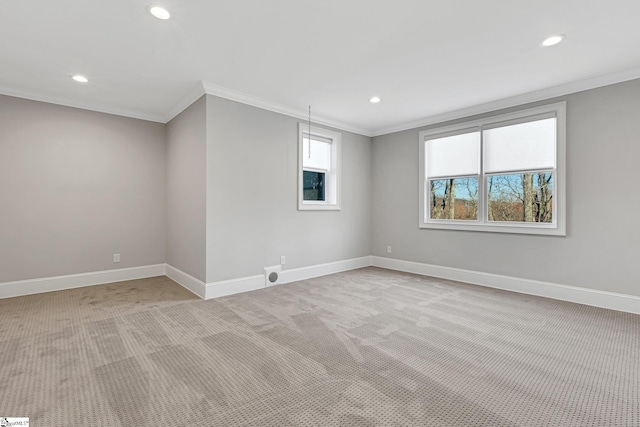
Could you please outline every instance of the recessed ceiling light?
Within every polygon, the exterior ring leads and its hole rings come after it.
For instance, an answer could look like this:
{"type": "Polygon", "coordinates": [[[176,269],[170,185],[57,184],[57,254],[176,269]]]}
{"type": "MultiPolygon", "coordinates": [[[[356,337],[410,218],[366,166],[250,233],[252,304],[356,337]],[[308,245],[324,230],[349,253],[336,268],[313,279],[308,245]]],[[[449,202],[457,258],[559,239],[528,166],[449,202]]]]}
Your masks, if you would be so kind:
{"type": "Polygon", "coordinates": [[[554,35],[550,36],[543,40],[540,44],[540,46],[545,47],[547,47],[555,45],[563,41],[565,37],[565,35],[561,34],[557,34],[559,35],[554,35]]]}
{"type": "Polygon", "coordinates": [[[170,14],[167,10],[162,7],[158,6],[154,6],[149,9],[149,10],[152,15],[157,18],[162,20],[166,20],[170,18],[170,14]]]}
{"type": "Polygon", "coordinates": [[[371,103],[376,104],[380,102],[381,102],[381,98],[377,96],[374,96],[369,99],[370,104],[371,103]]]}
{"type": "Polygon", "coordinates": [[[82,83],[87,83],[88,81],[88,80],[85,76],[81,75],[73,75],[72,78],[74,81],[82,83]]]}

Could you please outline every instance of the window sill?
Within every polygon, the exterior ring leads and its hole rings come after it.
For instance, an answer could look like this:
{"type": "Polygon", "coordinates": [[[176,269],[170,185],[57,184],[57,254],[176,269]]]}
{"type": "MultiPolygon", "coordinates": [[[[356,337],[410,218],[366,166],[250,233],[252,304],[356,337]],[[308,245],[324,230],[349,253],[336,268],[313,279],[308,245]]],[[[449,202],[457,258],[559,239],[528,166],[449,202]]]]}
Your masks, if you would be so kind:
{"type": "Polygon", "coordinates": [[[303,204],[298,206],[298,210],[305,211],[340,211],[341,209],[342,208],[338,205],[320,204],[303,204]]]}
{"type": "Polygon", "coordinates": [[[534,225],[510,224],[502,223],[489,225],[471,224],[467,223],[463,224],[447,222],[439,223],[419,223],[419,229],[429,229],[452,230],[478,232],[501,233],[536,235],[555,236],[566,237],[566,232],[563,228],[553,224],[543,225],[534,225]]]}

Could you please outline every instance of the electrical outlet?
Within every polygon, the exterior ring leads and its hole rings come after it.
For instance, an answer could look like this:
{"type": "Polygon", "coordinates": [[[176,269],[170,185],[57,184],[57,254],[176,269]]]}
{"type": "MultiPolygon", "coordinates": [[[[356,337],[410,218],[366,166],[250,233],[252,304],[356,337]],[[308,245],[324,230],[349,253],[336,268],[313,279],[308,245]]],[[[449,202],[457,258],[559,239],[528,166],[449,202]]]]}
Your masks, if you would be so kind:
{"type": "Polygon", "coordinates": [[[392,253],[392,248],[389,244],[387,247],[387,253],[392,253]]]}
{"type": "Polygon", "coordinates": [[[280,264],[282,265],[286,264],[286,258],[284,255],[280,257],[280,264]]]}
{"type": "Polygon", "coordinates": [[[120,261],[120,254],[113,254],[113,262],[115,263],[119,263],[120,261]]]}

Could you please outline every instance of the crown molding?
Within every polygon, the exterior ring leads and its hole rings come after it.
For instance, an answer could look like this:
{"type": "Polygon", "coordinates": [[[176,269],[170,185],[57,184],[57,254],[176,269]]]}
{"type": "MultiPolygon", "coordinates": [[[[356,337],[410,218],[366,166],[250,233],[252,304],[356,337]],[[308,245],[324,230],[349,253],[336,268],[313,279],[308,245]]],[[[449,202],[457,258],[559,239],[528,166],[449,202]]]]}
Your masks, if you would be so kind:
{"type": "Polygon", "coordinates": [[[131,110],[115,108],[100,103],[80,102],[62,97],[58,97],[30,91],[26,89],[4,85],[0,84],[0,95],[5,95],[25,99],[68,107],[81,109],[142,120],[160,123],[165,123],[164,117],[154,115],[146,114],[131,110]]]}
{"type": "MultiPolygon", "coordinates": [[[[443,113],[389,127],[376,129],[366,129],[333,119],[315,115],[314,123],[370,137],[375,137],[402,131],[419,128],[431,125],[544,100],[640,78],[640,67],[539,90],[482,104],[443,113]]],[[[63,97],[52,96],[16,87],[0,84],[0,95],[4,95],[75,108],[165,124],[174,118],[196,101],[203,95],[208,94],[303,120],[309,119],[307,110],[293,108],[205,81],[200,81],[173,108],[163,115],[153,115],[131,110],[116,108],[100,103],[80,102],[63,97]]]]}
{"type": "Polygon", "coordinates": [[[560,85],[532,92],[498,100],[470,107],[434,115],[423,119],[408,122],[395,126],[369,131],[370,135],[375,137],[397,132],[418,128],[476,115],[544,100],[592,89],[640,78],[640,68],[632,69],[560,85]]]}
{"type": "Polygon", "coordinates": [[[205,91],[204,87],[203,82],[199,82],[167,113],[163,122],[167,123],[177,116],[185,110],[204,95],[205,95],[205,91]]]}
{"type": "MultiPolygon", "coordinates": [[[[277,113],[293,117],[302,120],[308,120],[308,111],[301,109],[292,108],[238,91],[234,90],[208,82],[202,81],[204,92],[207,94],[227,99],[277,113]]],[[[361,128],[342,122],[320,116],[314,114],[313,123],[338,129],[344,131],[351,132],[369,137],[373,136],[369,130],[361,128]]]]}

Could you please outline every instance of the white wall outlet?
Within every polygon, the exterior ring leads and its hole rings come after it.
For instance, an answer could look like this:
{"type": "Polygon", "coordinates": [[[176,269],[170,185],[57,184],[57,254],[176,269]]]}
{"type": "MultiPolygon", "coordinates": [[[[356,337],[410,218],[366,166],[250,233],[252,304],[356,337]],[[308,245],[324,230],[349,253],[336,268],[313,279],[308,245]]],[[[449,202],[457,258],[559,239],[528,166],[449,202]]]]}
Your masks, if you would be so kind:
{"type": "Polygon", "coordinates": [[[120,254],[113,254],[113,262],[115,263],[119,263],[120,261],[120,254]]]}
{"type": "Polygon", "coordinates": [[[286,264],[286,258],[283,254],[280,258],[280,264],[282,265],[286,264]]]}
{"type": "Polygon", "coordinates": [[[388,254],[389,253],[392,253],[392,247],[389,245],[388,245],[386,250],[388,254]]]}

